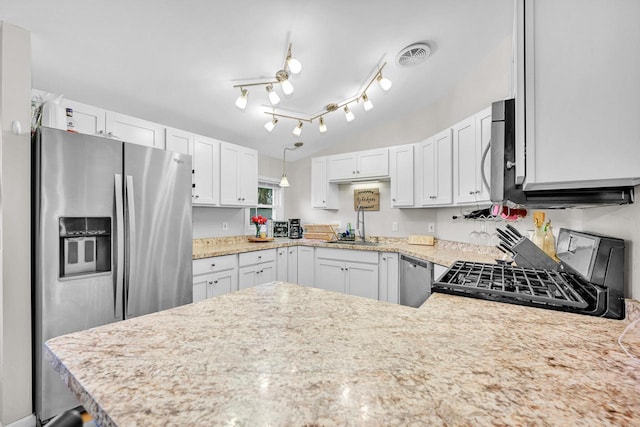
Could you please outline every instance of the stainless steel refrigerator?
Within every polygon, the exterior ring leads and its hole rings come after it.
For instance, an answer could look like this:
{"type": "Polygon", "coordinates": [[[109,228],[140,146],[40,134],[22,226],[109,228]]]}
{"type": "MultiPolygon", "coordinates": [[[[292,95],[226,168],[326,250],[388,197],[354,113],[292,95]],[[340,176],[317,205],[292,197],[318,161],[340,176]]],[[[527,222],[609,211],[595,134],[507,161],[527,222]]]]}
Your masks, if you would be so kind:
{"type": "Polygon", "coordinates": [[[33,219],[34,277],[33,287],[34,339],[34,385],[35,411],[39,420],[46,420],[79,404],[43,357],[43,345],[49,338],[185,304],[192,302],[191,156],[112,140],[41,127],[33,140],[34,215],[33,219]]]}

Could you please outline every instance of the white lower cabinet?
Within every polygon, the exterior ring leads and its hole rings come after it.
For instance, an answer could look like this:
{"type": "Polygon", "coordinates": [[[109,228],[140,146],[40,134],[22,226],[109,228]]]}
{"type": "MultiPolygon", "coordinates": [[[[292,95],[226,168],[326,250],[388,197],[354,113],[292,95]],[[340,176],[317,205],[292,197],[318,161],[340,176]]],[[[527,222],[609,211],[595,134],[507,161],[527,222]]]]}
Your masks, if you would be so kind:
{"type": "Polygon", "coordinates": [[[297,246],[297,282],[299,285],[310,286],[315,286],[314,272],[315,248],[308,246],[297,246]]]}
{"type": "Polygon", "coordinates": [[[398,304],[399,288],[398,290],[399,276],[399,272],[398,268],[399,264],[399,257],[397,253],[379,252],[379,298],[381,301],[385,301],[398,304]]]}
{"type": "Polygon", "coordinates": [[[379,300],[378,282],[378,252],[325,248],[316,248],[315,275],[315,287],[327,290],[379,300]]]}
{"type": "Polygon", "coordinates": [[[193,263],[193,302],[197,302],[206,299],[232,292],[238,290],[238,264],[236,255],[228,255],[224,256],[194,260],[193,263]]]}
{"type": "Polygon", "coordinates": [[[272,282],[276,280],[276,249],[265,249],[267,250],[256,251],[239,254],[238,284],[239,290],[245,289],[251,287],[264,283],[272,282]]]}
{"type": "Polygon", "coordinates": [[[276,266],[276,280],[278,281],[294,283],[298,284],[298,256],[298,247],[293,246],[291,247],[282,247],[277,249],[276,266]]]}

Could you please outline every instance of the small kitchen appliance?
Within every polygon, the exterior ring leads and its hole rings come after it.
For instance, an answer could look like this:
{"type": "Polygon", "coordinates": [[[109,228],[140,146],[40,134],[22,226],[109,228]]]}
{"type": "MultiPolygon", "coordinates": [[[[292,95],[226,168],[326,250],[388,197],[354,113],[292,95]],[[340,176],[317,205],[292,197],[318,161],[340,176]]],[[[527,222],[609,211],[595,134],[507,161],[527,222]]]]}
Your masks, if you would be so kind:
{"type": "Polygon", "coordinates": [[[560,228],[557,249],[557,256],[560,261],[552,270],[541,266],[514,266],[507,263],[492,264],[461,261],[455,262],[438,281],[432,285],[432,292],[439,292],[536,307],[617,319],[623,319],[625,315],[624,306],[624,240],[588,233],[560,228]]]}
{"type": "Polygon", "coordinates": [[[273,237],[288,237],[289,235],[289,225],[288,221],[273,221],[273,237]]]}
{"type": "Polygon", "coordinates": [[[289,219],[289,238],[292,239],[298,239],[302,238],[303,231],[301,227],[300,220],[301,219],[289,219]]]}

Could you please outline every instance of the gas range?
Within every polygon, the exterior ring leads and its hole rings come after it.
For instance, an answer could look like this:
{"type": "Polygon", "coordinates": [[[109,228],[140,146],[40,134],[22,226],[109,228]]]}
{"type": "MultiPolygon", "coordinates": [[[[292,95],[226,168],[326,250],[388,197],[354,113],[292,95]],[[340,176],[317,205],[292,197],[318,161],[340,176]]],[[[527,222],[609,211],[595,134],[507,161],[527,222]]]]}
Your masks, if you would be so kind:
{"type": "Polygon", "coordinates": [[[432,284],[432,292],[440,292],[536,307],[618,319],[624,318],[624,284],[623,280],[624,260],[624,240],[564,229],[560,229],[557,256],[561,260],[556,269],[521,267],[503,263],[499,264],[492,264],[456,261],[440,279],[432,284]]]}

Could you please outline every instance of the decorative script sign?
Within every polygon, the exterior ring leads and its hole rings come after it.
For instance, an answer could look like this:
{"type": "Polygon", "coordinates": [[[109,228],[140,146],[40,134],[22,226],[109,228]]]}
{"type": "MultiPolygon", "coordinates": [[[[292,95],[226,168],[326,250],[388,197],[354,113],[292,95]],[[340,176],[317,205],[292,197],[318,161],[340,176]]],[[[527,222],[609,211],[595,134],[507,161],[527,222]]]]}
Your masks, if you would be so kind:
{"type": "Polygon", "coordinates": [[[364,211],[380,211],[380,196],[378,188],[373,188],[369,189],[354,189],[354,210],[358,211],[357,210],[360,205],[364,211]]]}

